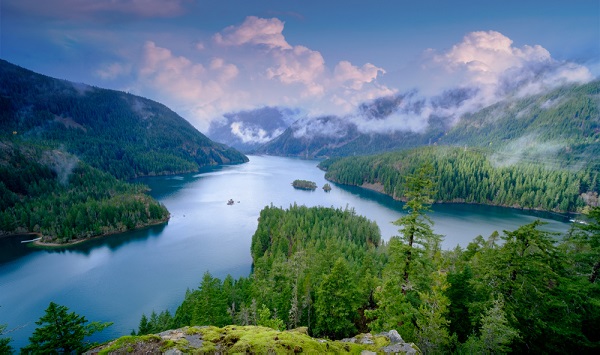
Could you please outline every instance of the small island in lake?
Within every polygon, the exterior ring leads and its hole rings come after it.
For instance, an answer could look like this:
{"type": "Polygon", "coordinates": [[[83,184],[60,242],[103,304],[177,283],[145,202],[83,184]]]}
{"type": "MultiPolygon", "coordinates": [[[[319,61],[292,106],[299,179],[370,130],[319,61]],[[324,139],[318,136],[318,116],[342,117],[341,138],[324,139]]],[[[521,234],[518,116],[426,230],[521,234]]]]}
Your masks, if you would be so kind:
{"type": "Polygon", "coordinates": [[[312,181],[302,180],[298,180],[298,179],[293,181],[292,186],[297,189],[311,190],[315,190],[317,187],[316,183],[312,181]]]}
{"type": "Polygon", "coordinates": [[[332,191],[330,190],[332,189],[330,184],[329,183],[325,183],[323,187],[321,188],[326,192],[332,191]]]}

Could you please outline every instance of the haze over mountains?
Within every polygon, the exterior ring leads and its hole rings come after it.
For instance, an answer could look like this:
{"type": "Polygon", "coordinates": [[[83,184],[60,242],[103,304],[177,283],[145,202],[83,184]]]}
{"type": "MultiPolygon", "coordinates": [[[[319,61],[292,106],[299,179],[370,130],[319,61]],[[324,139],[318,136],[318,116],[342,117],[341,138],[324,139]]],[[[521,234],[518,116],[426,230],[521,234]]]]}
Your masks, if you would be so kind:
{"type": "Polygon", "coordinates": [[[312,117],[299,108],[267,107],[225,114],[222,119],[213,121],[208,132],[214,143],[179,116],[163,105],[134,95],[50,78],[2,61],[0,65],[0,102],[2,109],[0,127],[5,137],[20,138],[23,142],[40,140],[62,148],[96,167],[122,178],[197,170],[199,166],[244,162],[246,157],[222,144],[223,143],[246,152],[309,158],[368,154],[427,145],[445,145],[474,146],[494,150],[499,161],[509,163],[522,159],[535,159],[555,164],[593,163],[600,150],[600,81],[585,83],[566,83],[546,89],[539,88],[528,94],[534,80],[506,92],[489,105],[481,107],[481,88],[457,88],[429,97],[414,91],[377,98],[359,105],[355,114],[346,116],[330,115],[312,117]]]}
{"type": "MultiPolygon", "coordinates": [[[[315,118],[301,116],[278,135],[285,121],[285,110],[273,108],[263,109],[230,116],[235,119],[229,125],[250,126],[257,132],[262,132],[260,137],[249,137],[241,149],[266,154],[313,158],[320,157],[360,155],[427,145],[449,145],[472,146],[493,150],[500,162],[511,163],[520,159],[539,160],[547,163],[574,164],[578,162],[594,162],[600,151],[600,80],[584,84],[568,84],[533,95],[514,95],[470,113],[464,113],[457,117],[452,111],[462,105],[474,95],[474,90],[460,89],[449,91],[430,100],[419,99],[415,93],[379,98],[361,105],[355,117],[324,116],[315,118]],[[406,126],[388,124],[392,117],[413,117],[426,114],[428,106],[434,110],[427,118],[419,121],[406,122],[406,126]],[[269,121],[269,117],[277,117],[278,126],[274,129],[260,123],[269,121]],[[265,137],[275,137],[264,144],[265,137]]],[[[230,145],[241,144],[241,136],[223,134],[229,127],[222,124],[219,139],[230,145]]],[[[294,112],[294,118],[299,116],[294,112]]]]}

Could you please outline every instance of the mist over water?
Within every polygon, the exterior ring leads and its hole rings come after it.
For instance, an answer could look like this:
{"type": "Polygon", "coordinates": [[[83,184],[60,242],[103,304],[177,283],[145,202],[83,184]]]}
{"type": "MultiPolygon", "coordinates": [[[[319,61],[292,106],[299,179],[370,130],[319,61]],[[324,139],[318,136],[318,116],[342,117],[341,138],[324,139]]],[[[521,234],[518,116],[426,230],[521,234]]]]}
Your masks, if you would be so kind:
{"type": "MultiPolygon", "coordinates": [[[[91,321],[113,321],[113,325],[93,340],[102,341],[128,334],[138,326],[141,315],[168,309],[173,312],[183,299],[186,289],[198,287],[203,273],[208,270],[215,276],[248,276],[251,269],[250,244],[261,208],[270,205],[287,208],[294,203],[301,205],[349,208],[377,222],[385,240],[396,234],[398,227],[391,223],[403,214],[402,203],[384,195],[354,187],[345,187],[333,184],[332,192],[326,193],[321,188],[325,183],[324,172],[317,168],[318,161],[264,156],[251,156],[248,164],[208,168],[198,174],[146,178],[137,180],[150,186],[152,195],[167,206],[172,216],[168,224],[97,239],[68,248],[47,250],[30,248],[19,242],[30,237],[0,238],[0,323],[7,323],[9,329],[22,327],[9,334],[13,339],[12,346],[17,349],[26,345],[38,319],[51,301],[64,305],[91,321]],[[314,191],[295,190],[290,184],[296,179],[313,180],[319,188],[314,191]],[[233,205],[226,205],[229,199],[236,201],[233,205]]],[[[434,205],[431,215],[435,223],[435,232],[446,236],[442,247],[449,249],[459,244],[464,247],[477,235],[488,236],[494,231],[511,230],[540,218],[547,222],[546,230],[565,232],[570,225],[564,216],[502,208],[460,204],[434,205]]]]}

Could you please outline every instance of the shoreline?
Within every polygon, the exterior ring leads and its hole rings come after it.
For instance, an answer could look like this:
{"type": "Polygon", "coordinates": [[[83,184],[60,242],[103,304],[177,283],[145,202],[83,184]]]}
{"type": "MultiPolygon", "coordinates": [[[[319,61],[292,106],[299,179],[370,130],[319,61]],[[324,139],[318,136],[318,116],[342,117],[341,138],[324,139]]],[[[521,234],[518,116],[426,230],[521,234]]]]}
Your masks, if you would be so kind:
{"type": "MultiPolygon", "coordinates": [[[[161,220],[154,223],[150,223],[143,226],[125,230],[123,231],[116,231],[102,234],[87,238],[85,238],[65,243],[43,242],[39,240],[27,244],[29,244],[36,248],[44,249],[49,248],[47,249],[63,248],[72,246],[89,241],[94,240],[113,235],[128,232],[128,231],[141,230],[146,228],[163,224],[168,223],[170,217],[165,220],[161,220]]],[[[37,234],[41,236],[38,232],[37,234]]]]}
{"type": "MultiPolygon", "coordinates": [[[[535,208],[527,208],[518,206],[487,203],[475,202],[468,202],[463,199],[456,199],[451,201],[435,201],[431,204],[458,204],[477,205],[507,208],[525,211],[539,212],[557,214],[565,218],[569,218],[573,216],[581,215],[581,213],[574,211],[558,211],[535,208]]],[[[384,191],[383,185],[379,183],[364,183],[361,185],[344,184],[334,180],[326,179],[328,181],[341,185],[357,187],[384,195],[389,197],[396,201],[406,202],[406,199],[401,199],[386,193],[384,191]]]]}

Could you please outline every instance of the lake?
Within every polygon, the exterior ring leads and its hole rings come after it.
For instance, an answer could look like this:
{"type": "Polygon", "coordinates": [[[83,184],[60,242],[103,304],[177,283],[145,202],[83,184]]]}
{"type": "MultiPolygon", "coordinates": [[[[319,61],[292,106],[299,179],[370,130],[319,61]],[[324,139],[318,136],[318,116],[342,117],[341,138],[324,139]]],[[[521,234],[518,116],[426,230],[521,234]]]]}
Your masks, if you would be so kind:
{"type": "MultiPolygon", "coordinates": [[[[11,344],[16,350],[25,345],[51,300],[93,321],[112,321],[113,325],[93,339],[101,341],[128,334],[137,327],[141,315],[168,309],[173,312],[184,297],[186,289],[197,287],[204,272],[210,271],[213,276],[248,276],[251,268],[250,246],[260,210],[270,204],[286,208],[294,203],[302,205],[349,208],[377,222],[385,240],[396,234],[398,228],[391,223],[403,214],[402,203],[375,192],[332,184],[333,190],[327,193],[320,189],[325,184],[324,173],[316,167],[319,162],[288,158],[250,155],[250,163],[239,165],[208,168],[197,174],[145,178],[136,180],[151,187],[151,195],[166,205],[172,215],[168,224],[101,238],[67,248],[50,250],[29,248],[19,241],[31,238],[27,236],[0,239],[0,324],[8,324],[13,340],[11,344]],[[296,179],[315,181],[319,187],[316,191],[295,190],[290,184],[296,179]],[[233,205],[226,204],[229,199],[236,201],[233,205]]],[[[435,223],[435,231],[446,236],[443,245],[447,250],[457,245],[466,246],[476,235],[489,236],[493,231],[512,230],[538,219],[548,222],[543,229],[564,233],[569,227],[568,218],[562,215],[486,206],[458,204],[434,205],[431,215],[435,223]]]]}

